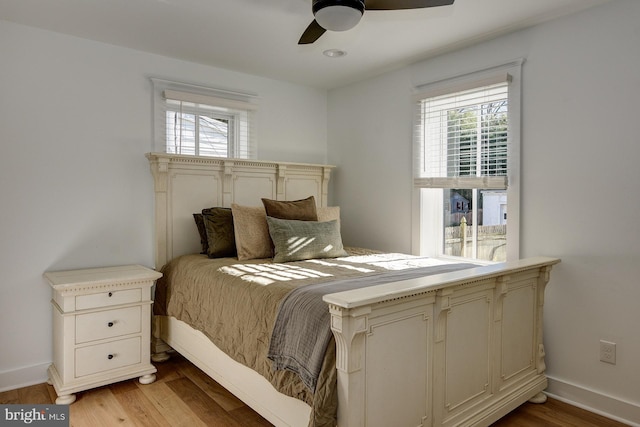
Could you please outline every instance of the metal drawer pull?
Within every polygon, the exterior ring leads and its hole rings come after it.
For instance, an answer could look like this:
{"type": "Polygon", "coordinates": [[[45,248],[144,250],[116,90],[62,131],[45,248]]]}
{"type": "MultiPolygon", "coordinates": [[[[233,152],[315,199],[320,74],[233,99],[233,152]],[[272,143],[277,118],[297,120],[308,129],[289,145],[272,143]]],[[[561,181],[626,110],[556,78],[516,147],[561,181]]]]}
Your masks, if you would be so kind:
{"type": "Polygon", "coordinates": [[[110,291],[108,294],[108,297],[112,297],[113,295],[112,291],[111,293],[110,291]]]}
{"type": "Polygon", "coordinates": [[[114,322],[108,322],[108,327],[113,327],[114,326],[114,322]]]}
{"type": "Polygon", "coordinates": [[[109,361],[110,360],[114,358],[114,355],[113,354],[109,354],[108,357],[109,361]]]}

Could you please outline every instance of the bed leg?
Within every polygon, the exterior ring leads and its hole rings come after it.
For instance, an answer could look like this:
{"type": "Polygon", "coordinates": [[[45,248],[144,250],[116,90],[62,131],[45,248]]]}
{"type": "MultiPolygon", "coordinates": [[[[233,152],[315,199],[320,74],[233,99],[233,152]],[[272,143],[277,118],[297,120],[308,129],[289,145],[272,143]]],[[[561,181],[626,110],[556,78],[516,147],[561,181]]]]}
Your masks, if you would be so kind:
{"type": "Polygon", "coordinates": [[[547,400],[547,395],[543,392],[539,392],[539,393],[532,397],[528,402],[538,404],[542,404],[546,402],[547,400]]]}
{"type": "Polygon", "coordinates": [[[160,337],[162,328],[162,321],[163,317],[155,315],[152,320],[152,331],[151,344],[151,360],[154,362],[163,362],[169,359],[169,355],[168,352],[172,350],[170,346],[163,341],[160,337]]]}
{"type": "Polygon", "coordinates": [[[170,355],[166,352],[162,351],[164,352],[155,353],[151,355],[151,360],[156,363],[163,362],[167,361],[170,357],[170,355]]]}

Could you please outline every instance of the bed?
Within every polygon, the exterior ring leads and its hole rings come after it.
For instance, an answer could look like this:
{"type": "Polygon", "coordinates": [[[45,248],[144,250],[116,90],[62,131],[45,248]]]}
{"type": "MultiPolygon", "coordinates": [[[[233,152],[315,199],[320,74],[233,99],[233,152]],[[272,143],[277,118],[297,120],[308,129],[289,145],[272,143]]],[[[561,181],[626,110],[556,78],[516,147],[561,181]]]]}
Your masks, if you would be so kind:
{"type": "MultiPolygon", "coordinates": [[[[348,265],[370,270],[361,282],[379,274],[372,266],[392,262],[394,271],[403,270],[406,263],[412,264],[410,275],[392,275],[374,285],[327,289],[347,289],[334,292],[324,290],[319,297],[326,309],[329,339],[312,392],[298,368],[269,372],[270,361],[243,360],[242,352],[229,352],[229,339],[215,342],[217,319],[212,331],[199,326],[199,316],[190,314],[180,320],[183,302],[171,308],[165,282],[159,283],[156,295],[152,350],[154,362],[164,360],[169,349],[180,353],[276,426],[321,426],[335,424],[328,413],[337,411],[337,426],[437,426],[488,425],[528,400],[543,401],[546,384],[542,323],[544,292],[555,258],[540,257],[486,266],[444,264],[428,271],[431,261],[420,257],[378,253],[349,248],[325,258],[278,263],[256,257],[245,264],[232,257],[209,258],[202,253],[201,240],[192,215],[209,207],[261,207],[262,200],[289,201],[311,199],[318,209],[318,224],[330,224],[339,231],[339,209],[327,207],[329,183],[333,166],[200,157],[148,153],[154,179],[156,268],[164,267],[165,280],[205,268],[225,272],[228,279],[253,271],[282,266],[311,271],[315,275],[335,275],[323,268],[348,265]]],[[[240,341],[259,341],[268,352],[271,345],[266,338],[278,323],[281,298],[293,294],[287,286],[260,284],[272,271],[236,283],[251,283],[280,296],[272,302],[259,337],[240,341]]],[[[220,290],[207,285],[186,300],[204,300],[203,294],[219,295],[220,290]]],[[[181,290],[170,288],[169,293],[182,294],[181,290]]]]}

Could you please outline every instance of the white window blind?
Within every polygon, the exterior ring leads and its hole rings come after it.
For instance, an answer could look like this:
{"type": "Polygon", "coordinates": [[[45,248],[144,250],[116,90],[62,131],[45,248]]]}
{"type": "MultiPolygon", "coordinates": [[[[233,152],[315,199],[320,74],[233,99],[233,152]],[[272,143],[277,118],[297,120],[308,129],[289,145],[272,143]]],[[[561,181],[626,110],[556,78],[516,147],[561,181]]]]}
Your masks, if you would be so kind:
{"type": "Polygon", "coordinates": [[[414,93],[414,156],[413,250],[423,255],[460,257],[493,262],[519,258],[519,182],[521,66],[525,60],[516,60],[493,67],[436,80],[416,87],[414,93]]]}
{"type": "Polygon", "coordinates": [[[154,137],[156,150],[169,153],[192,155],[237,158],[257,158],[257,151],[255,133],[253,125],[255,121],[254,115],[257,110],[256,97],[252,95],[172,82],[158,79],[152,79],[154,86],[154,137]]]}
{"type": "Polygon", "coordinates": [[[490,79],[484,79],[475,83],[483,85],[450,92],[446,89],[441,88],[416,95],[416,127],[415,131],[416,153],[414,172],[414,186],[422,188],[458,188],[507,189],[508,159],[508,86],[509,76],[503,73],[490,79]]]}

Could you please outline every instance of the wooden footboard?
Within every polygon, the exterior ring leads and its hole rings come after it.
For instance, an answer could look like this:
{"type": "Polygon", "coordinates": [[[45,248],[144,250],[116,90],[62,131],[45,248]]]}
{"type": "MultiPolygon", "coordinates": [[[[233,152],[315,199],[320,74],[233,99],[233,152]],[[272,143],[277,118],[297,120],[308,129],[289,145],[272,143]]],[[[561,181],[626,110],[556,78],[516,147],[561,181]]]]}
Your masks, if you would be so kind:
{"type": "Polygon", "coordinates": [[[542,391],[547,386],[542,339],[542,314],[545,286],[548,281],[551,266],[560,260],[549,258],[534,258],[516,262],[478,268],[329,295],[324,298],[329,305],[332,316],[332,329],[336,338],[339,393],[339,426],[447,426],[488,425],[542,391]]]}
{"type": "MultiPolygon", "coordinates": [[[[541,392],[547,386],[542,339],[542,314],[545,288],[551,267],[560,261],[552,258],[533,258],[512,263],[500,264],[327,295],[325,299],[332,315],[332,329],[336,339],[339,405],[338,427],[370,426],[486,426],[541,392]]],[[[203,334],[172,318],[160,316],[155,322],[161,338],[277,426],[306,426],[310,411],[307,405],[279,393],[260,375],[231,359],[213,345],[203,334]]]]}

